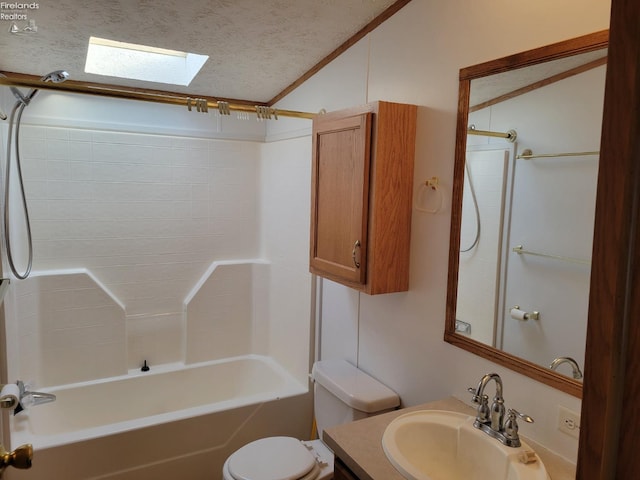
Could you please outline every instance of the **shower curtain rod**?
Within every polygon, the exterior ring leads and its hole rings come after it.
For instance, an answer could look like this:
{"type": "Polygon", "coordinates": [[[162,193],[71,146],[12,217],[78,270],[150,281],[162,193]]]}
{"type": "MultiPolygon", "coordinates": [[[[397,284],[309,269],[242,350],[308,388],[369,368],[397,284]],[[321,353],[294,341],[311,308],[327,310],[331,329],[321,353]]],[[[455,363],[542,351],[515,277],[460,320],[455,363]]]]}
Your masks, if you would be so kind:
{"type": "Polygon", "coordinates": [[[110,97],[185,106],[190,111],[194,108],[197,112],[207,113],[209,108],[216,109],[223,115],[229,115],[231,111],[250,113],[255,113],[259,119],[269,119],[273,117],[277,120],[278,116],[296,118],[313,119],[317,114],[305,112],[278,109],[265,105],[253,105],[214,100],[207,98],[147,92],[123,88],[115,88],[84,84],[79,82],[73,83],[46,83],[38,80],[19,79],[8,77],[0,77],[0,85],[31,88],[110,97]]]}

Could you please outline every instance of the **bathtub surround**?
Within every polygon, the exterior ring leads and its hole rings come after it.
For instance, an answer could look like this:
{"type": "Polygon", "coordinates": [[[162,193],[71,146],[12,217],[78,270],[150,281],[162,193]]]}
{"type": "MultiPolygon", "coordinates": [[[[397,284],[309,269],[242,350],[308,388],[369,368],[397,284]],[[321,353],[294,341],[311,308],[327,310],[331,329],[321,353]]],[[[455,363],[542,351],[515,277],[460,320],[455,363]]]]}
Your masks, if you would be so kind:
{"type": "MultiPolygon", "coordinates": [[[[64,275],[64,282],[47,282],[47,293],[34,291],[41,279],[15,285],[15,296],[24,300],[8,307],[19,317],[30,317],[30,323],[18,322],[12,332],[22,339],[18,350],[10,347],[9,356],[18,356],[21,362],[10,362],[9,377],[29,379],[43,387],[116,375],[140,366],[145,359],[152,365],[184,361],[192,362],[224,357],[225,348],[236,354],[269,353],[269,331],[286,317],[273,311],[276,320],[270,323],[269,286],[272,276],[282,277],[281,269],[298,270],[296,279],[279,278],[274,290],[311,287],[304,259],[269,261],[262,236],[270,236],[270,221],[283,208],[291,210],[294,218],[306,216],[308,181],[291,189],[271,192],[260,176],[291,162],[285,154],[272,162],[261,159],[259,142],[143,133],[156,116],[159,131],[169,127],[172,107],[152,105],[150,110],[132,116],[139,124],[121,122],[120,131],[113,131],[123,101],[42,94],[42,100],[24,118],[22,145],[27,197],[29,202],[36,255],[33,268],[38,278],[64,275]],[[45,375],[32,356],[37,347],[34,306],[27,305],[29,298],[41,298],[41,312],[80,309],[86,301],[77,290],[89,287],[65,284],[79,268],[96,281],[125,313],[115,338],[98,338],[84,328],[78,342],[61,334],[58,346],[68,363],[87,366],[45,375]],[[225,264],[210,281],[217,283],[217,304],[204,305],[193,289],[204,282],[201,278],[221,263],[225,264]],[[71,99],[64,119],[47,118],[46,111],[66,99],[71,99]],[[263,257],[262,273],[257,268],[241,279],[246,260],[263,257]],[[86,120],[102,126],[101,130],[79,128],[88,110],[97,113],[86,120]],[[107,362],[88,359],[97,344],[107,362]],[[210,310],[210,320],[197,319],[197,308],[210,310]],[[216,341],[206,353],[204,345],[215,336],[216,341]],[[71,127],[41,125],[56,121],[71,127]]],[[[231,124],[212,129],[210,136],[241,136],[253,138],[257,122],[231,120],[231,124]]],[[[304,221],[288,227],[292,241],[308,243],[304,221]]],[[[309,292],[287,302],[308,317],[309,292]]],[[[42,328],[55,331],[75,326],[63,318],[42,328]]],[[[78,329],[99,323],[90,313],[75,325],[78,329]]],[[[307,355],[291,359],[291,368],[301,374],[298,365],[307,355]]],[[[287,249],[289,240],[277,239],[287,249]]]]}
{"type": "Polygon", "coordinates": [[[259,288],[264,288],[268,281],[267,271],[269,267],[267,262],[249,261],[245,263],[227,262],[213,264],[186,298],[184,307],[185,311],[186,329],[185,358],[187,363],[234,357],[251,353],[267,352],[266,339],[262,332],[261,312],[266,308],[256,300],[260,298],[259,288]]]}
{"type": "Polygon", "coordinates": [[[117,298],[87,270],[36,272],[25,281],[14,281],[18,364],[16,378],[27,379],[40,387],[49,387],[119,376],[138,369],[146,361],[154,365],[177,363],[189,364],[255,353],[268,354],[265,336],[259,334],[269,329],[260,313],[265,309],[253,292],[268,285],[269,262],[258,260],[214,262],[184,300],[182,312],[127,316],[124,304],[117,298]]]}
{"type": "Polygon", "coordinates": [[[13,282],[13,292],[15,296],[15,323],[14,330],[17,334],[17,343],[8,345],[8,351],[14,350],[19,361],[11,366],[17,369],[14,377],[42,387],[59,385],[92,379],[121,375],[127,371],[126,324],[124,306],[98,283],[86,269],[66,272],[51,272],[42,275],[35,272],[27,279],[13,282]]]}
{"type": "MultiPolygon", "coordinates": [[[[157,478],[186,464],[188,472],[220,471],[224,458],[248,441],[273,434],[308,436],[311,423],[311,398],[308,394],[311,278],[307,266],[310,169],[310,148],[298,138],[264,144],[266,123],[208,116],[198,124],[170,106],[44,93],[24,117],[23,156],[36,245],[34,276],[25,282],[15,282],[6,302],[9,378],[23,379],[43,390],[79,382],[88,384],[161,373],[167,369],[188,370],[191,365],[233,358],[262,358],[274,364],[287,380],[270,386],[261,394],[243,394],[236,381],[224,383],[211,374],[199,375],[198,386],[229,397],[210,399],[207,405],[183,409],[177,418],[164,413],[147,422],[127,419],[124,429],[107,424],[90,428],[85,440],[63,445],[72,438],[52,435],[37,448],[38,463],[27,473],[32,478],[157,478]],[[132,459],[115,464],[109,460],[112,442],[134,446],[132,459]],[[76,462],[79,452],[86,452],[91,462],[76,462]],[[152,368],[148,373],[139,371],[145,359],[152,368]],[[176,439],[160,447],[155,438],[176,439]],[[287,174],[295,175],[297,182],[289,182],[287,174]]],[[[125,411],[126,398],[109,408],[88,405],[92,413],[125,411]]],[[[55,421],[42,406],[32,414],[45,422],[55,421]]],[[[39,442],[29,431],[26,436],[5,441],[7,446],[22,441],[39,442]]],[[[81,419],[67,412],[62,416],[72,423],[81,419]]],[[[13,418],[24,427],[27,413],[13,418]]],[[[164,382],[168,399],[174,386],[164,382]]]]}

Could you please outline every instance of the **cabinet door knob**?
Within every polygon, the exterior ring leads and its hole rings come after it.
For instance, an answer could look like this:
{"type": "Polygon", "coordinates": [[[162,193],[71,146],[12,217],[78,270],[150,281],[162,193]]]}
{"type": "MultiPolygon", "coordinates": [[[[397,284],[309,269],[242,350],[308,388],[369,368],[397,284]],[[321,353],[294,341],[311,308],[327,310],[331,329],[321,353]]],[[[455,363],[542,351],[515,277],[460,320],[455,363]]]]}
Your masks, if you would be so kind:
{"type": "Polygon", "coordinates": [[[356,259],[356,251],[361,245],[360,241],[358,240],[355,241],[352,253],[352,257],[354,264],[356,268],[360,268],[360,261],[359,263],[356,259]]]}

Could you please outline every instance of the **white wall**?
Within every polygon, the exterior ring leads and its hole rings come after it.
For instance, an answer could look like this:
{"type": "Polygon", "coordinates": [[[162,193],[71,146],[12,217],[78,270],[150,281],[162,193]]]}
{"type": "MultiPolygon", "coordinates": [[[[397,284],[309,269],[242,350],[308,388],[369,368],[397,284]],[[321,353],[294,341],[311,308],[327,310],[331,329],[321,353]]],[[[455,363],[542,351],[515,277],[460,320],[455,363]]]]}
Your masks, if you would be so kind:
{"type": "Polygon", "coordinates": [[[484,372],[497,371],[504,378],[506,404],[534,417],[537,423],[522,428],[522,433],[540,441],[567,457],[575,460],[577,441],[555,430],[558,404],[579,411],[580,400],[505,369],[443,342],[450,221],[450,196],[453,168],[459,68],[554,42],[608,28],[610,2],[597,0],[518,2],[499,0],[462,1],[413,0],[403,9],[282,101],[279,107],[313,111],[322,107],[332,110],[379,99],[420,105],[416,153],[415,186],[434,175],[440,177],[445,194],[444,208],[436,215],[413,212],[410,292],[370,297],[324,281],[322,355],[350,359],[398,392],[406,406],[453,395],[468,399],[466,388],[476,384],[484,372]]]}
{"type": "MultiPolygon", "coordinates": [[[[308,361],[313,330],[312,315],[312,284],[308,266],[310,194],[311,182],[311,145],[307,137],[262,144],[261,152],[261,166],[259,207],[261,256],[270,260],[268,296],[265,301],[271,321],[266,339],[269,354],[288,367],[298,378],[304,379],[312,367],[308,361]]],[[[309,125],[311,121],[303,121],[303,125],[309,125]]]]}

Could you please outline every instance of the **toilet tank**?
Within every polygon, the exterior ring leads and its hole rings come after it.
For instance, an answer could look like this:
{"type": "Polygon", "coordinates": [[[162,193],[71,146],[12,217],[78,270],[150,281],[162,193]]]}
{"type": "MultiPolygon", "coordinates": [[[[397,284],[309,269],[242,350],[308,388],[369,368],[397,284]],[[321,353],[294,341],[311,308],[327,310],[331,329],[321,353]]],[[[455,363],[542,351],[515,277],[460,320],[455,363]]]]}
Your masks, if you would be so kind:
{"type": "Polygon", "coordinates": [[[314,408],[319,438],[322,438],[322,433],[325,428],[349,422],[395,409],[401,403],[398,395],[392,390],[345,360],[323,360],[315,363],[312,372],[312,377],[314,381],[314,408]]]}

